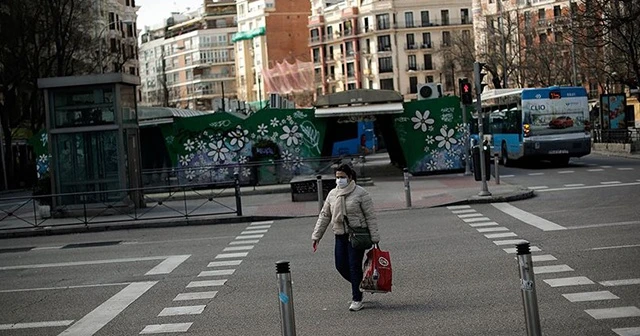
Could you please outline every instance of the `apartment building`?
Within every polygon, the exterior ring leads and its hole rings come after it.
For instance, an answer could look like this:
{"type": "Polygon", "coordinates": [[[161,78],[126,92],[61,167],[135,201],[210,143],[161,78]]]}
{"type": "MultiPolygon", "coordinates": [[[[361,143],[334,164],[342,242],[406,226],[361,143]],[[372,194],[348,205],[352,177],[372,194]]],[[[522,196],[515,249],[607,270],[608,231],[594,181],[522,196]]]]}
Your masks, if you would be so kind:
{"type": "Polygon", "coordinates": [[[215,98],[236,98],[235,52],[230,38],[237,32],[236,7],[234,0],[203,0],[202,6],[195,11],[183,14],[174,13],[163,25],[155,27],[146,27],[141,37],[140,54],[140,75],[141,79],[140,98],[140,106],[166,106],[202,110],[211,110],[215,98]]]}
{"type": "Polygon", "coordinates": [[[512,87],[530,87],[554,85],[585,85],[593,99],[598,95],[598,79],[596,74],[589,72],[590,65],[584,63],[586,58],[595,58],[604,53],[591,51],[590,55],[580,54],[585,51],[575,44],[576,35],[573,26],[571,11],[578,11],[576,1],[564,0],[474,0],[474,30],[477,52],[480,58],[491,53],[503,53],[502,58],[508,60],[496,62],[500,69],[504,62],[511,74],[507,79],[507,86],[512,87]],[[492,37],[506,37],[499,40],[492,37]]]}
{"type": "Polygon", "coordinates": [[[129,73],[127,74],[138,75],[138,67],[137,26],[136,24],[138,7],[136,5],[134,0],[98,0],[96,3],[97,17],[97,21],[94,27],[94,35],[99,42],[97,50],[97,72],[101,73],[116,72],[129,73]]]}
{"type": "Polygon", "coordinates": [[[459,66],[448,51],[457,36],[464,36],[471,43],[472,31],[471,0],[432,1],[408,0],[345,0],[336,4],[328,5],[323,0],[312,0],[312,14],[308,19],[309,46],[315,69],[317,95],[356,89],[383,89],[399,91],[407,99],[416,98],[418,84],[428,82],[441,82],[446,93],[454,93],[458,77],[469,76],[459,66]]]}
{"type": "Polygon", "coordinates": [[[239,99],[249,101],[264,100],[273,88],[266,87],[263,72],[268,71],[278,63],[286,62],[290,64],[300,61],[309,61],[309,54],[307,44],[307,32],[304,28],[311,11],[309,2],[302,0],[277,1],[273,0],[237,0],[238,26],[238,32],[250,32],[257,29],[264,29],[264,34],[258,34],[251,39],[240,40],[235,43],[237,91],[239,99]]]}

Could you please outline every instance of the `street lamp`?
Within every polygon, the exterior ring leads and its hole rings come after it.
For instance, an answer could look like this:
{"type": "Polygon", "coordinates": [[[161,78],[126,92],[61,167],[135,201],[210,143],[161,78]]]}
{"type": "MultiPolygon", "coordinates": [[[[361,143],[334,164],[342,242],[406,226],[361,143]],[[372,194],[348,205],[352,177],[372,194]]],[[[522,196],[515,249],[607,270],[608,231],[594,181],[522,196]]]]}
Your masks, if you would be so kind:
{"type": "Polygon", "coordinates": [[[575,19],[574,6],[574,0],[569,0],[570,23],[571,35],[571,46],[572,68],[572,86],[578,86],[577,79],[577,66],[576,61],[575,42],[574,19],[575,19]]]}

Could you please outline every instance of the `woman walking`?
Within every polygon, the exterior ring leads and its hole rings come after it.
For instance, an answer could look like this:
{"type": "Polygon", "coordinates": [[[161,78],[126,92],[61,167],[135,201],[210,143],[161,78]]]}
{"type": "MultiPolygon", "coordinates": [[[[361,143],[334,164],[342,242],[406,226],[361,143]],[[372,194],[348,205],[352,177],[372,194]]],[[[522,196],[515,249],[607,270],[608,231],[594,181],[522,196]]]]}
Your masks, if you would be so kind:
{"type": "Polygon", "coordinates": [[[368,227],[373,243],[378,243],[380,239],[372,200],[368,192],[363,188],[357,185],[355,181],[355,173],[348,164],[343,164],[337,168],[335,173],[337,186],[329,192],[312,234],[313,248],[315,253],[318,244],[330,223],[335,237],[335,266],[342,277],[351,283],[352,301],[348,310],[357,311],[363,308],[362,299],[363,295],[359,288],[363,275],[363,259],[365,250],[352,247],[348,237],[348,231],[344,229],[347,225],[351,227],[368,227]],[[346,215],[348,223],[343,220],[346,215]]]}

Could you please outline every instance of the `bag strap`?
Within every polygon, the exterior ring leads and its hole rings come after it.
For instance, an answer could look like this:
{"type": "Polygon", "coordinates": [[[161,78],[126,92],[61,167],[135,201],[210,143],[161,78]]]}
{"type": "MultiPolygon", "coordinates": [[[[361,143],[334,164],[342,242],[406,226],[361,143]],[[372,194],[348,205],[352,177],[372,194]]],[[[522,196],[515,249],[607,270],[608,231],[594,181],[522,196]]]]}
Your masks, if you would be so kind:
{"type": "Polygon", "coordinates": [[[348,217],[347,218],[346,199],[346,195],[341,196],[339,197],[343,197],[342,203],[343,217],[343,224],[345,232],[345,233],[349,233],[348,232],[347,228],[351,229],[352,228],[349,224],[348,217]]]}

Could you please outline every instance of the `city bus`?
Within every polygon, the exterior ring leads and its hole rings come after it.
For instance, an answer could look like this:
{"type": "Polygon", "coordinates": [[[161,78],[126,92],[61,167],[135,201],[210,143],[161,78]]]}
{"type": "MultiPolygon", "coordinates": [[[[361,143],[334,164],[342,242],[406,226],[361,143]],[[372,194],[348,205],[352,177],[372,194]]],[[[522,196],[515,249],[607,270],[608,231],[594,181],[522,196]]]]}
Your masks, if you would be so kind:
{"type": "MultiPolygon", "coordinates": [[[[590,154],[591,148],[591,138],[589,118],[588,96],[586,90],[582,87],[554,87],[543,88],[507,89],[492,90],[482,94],[482,108],[485,117],[483,121],[488,123],[489,138],[493,152],[499,155],[500,163],[509,166],[517,160],[549,160],[555,164],[564,165],[568,164],[571,157],[580,157],[590,154]]],[[[477,117],[473,121],[477,123],[477,117]]]]}

